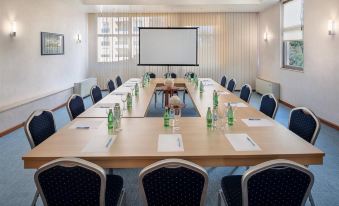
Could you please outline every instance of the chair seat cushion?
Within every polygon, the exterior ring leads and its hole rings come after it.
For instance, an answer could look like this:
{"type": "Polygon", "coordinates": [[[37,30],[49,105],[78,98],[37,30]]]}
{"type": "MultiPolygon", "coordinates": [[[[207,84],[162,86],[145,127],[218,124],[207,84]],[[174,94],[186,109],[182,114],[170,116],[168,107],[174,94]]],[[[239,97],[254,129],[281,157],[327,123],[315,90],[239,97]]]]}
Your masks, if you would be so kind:
{"type": "Polygon", "coordinates": [[[223,177],[221,183],[221,187],[225,197],[228,206],[241,206],[242,204],[242,195],[241,182],[242,176],[240,175],[233,175],[231,176],[227,176],[223,177]]]}
{"type": "Polygon", "coordinates": [[[105,200],[106,206],[116,206],[119,200],[120,195],[123,188],[123,179],[121,176],[115,175],[107,175],[106,178],[106,187],[105,200]]]}

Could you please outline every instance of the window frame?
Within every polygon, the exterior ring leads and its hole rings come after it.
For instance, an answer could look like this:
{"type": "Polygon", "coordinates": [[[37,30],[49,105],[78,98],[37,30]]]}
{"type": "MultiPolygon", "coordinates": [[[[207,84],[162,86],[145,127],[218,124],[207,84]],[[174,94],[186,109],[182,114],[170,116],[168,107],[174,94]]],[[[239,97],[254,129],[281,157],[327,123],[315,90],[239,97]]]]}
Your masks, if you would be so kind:
{"type": "MultiPolygon", "coordinates": [[[[282,56],[281,54],[282,59],[281,63],[282,65],[281,69],[287,70],[299,72],[304,72],[304,69],[305,65],[302,67],[290,65],[286,64],[287,52],[287,48],[286,50],[287,44],[287,43],[291,41],[292,40],[284,40],[284,34],[285,30],[284,25],[284,13],[285,15],[284,8],[284,4],[295,0],[281,0],[281,23],[281,45],[282,56]]],[[[302,33],[302,39],[303,45],[304,47],[304,22],[303,22],[301,27],[302,33]]],[[[303,60],[305,63],[305,53],[303,50],[303,60]]],[[[304,17],[304,4],[302,9],[303,15],[303,19],[304,17]]],[[[295,40],[293,41],[297,41],[299,40],[295,40]]],[[[303,4],[304,2],[304,0],[303,0],[303,4]]],[[[304,49],[305,51],[305,46],[304,49]]]]}

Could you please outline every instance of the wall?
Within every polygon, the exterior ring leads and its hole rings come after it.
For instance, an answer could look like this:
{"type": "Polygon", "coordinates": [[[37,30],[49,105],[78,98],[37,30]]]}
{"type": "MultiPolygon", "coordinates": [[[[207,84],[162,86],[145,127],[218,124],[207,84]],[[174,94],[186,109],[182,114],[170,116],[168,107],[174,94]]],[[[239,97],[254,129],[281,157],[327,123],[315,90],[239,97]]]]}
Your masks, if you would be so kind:
{"type": "Polygon", "coordinates": [[[0,132],[25,120],[32,111],[39,108],[50,109],[64,103],[70,94],[74,82],[84,79],[88,76],[87,27],[87,15],[82,9],[82,4],[80,0],[60,0],[56,1],[46,0],[0,0],[0,99],[0,132]],[[56,33],[60,33],[65,35],[65,55],[53,56],[40,56],[40,31],[56,33]],[[10,39],[10,24],[14,19],[17,23],[17,37],[10,39]],[[83,40],[81,44],[77,44],[74,38],[77,33],[81,34],[83,40]],[[47,98],[42,98],[46,96],[50,96],[47,98]]]}
{"type": "MultiPolygon", "coordinates": [[[[138,55],[129,57],[129,59],[111,63],[97,63],[97,15],[105,17],[117,17],[121,16],[129,18],[127,25],[129,34],[127,34],[129,41],[132,37],[130,19],[137,19],[146,20],[142,23],[138,23],[138,26],[171,27],[194,26],[199,27],[199,47],[198,57],[199,67],[171,67],[170,70],[176,73],[182,78],[187,71],[193,71],[202,77],[210,77],[219,82],[222,75],[226,75],[229,79],[234,77],[237,81],[237,89],[241,88],[241,84],[250,83],[255,89],[254,84],[258,67],[258,13],[167,13],[161,14],[153,13],[131,14],[127,13],[117,14],[111,14],[89,14],[89,68],[92,76],[96,76],[101,87],[105,87],[107,80],[114,77],[119,74],[123,79],[127,79],[131,77],[140,76],[147,71],[152,71],[159,77],[163,77],[163,74],[167,71],[167,67],[159,67],[137,66],[138,62],[138,55]]],[[[128,52],[132,54],[131,50],[138,52],[137,44],[128,47],[132,49],[128,52]]],[[[124,38],[122,34],[116,38],[124,38]]]]}
{"type": "Polygon", "coordinates": [[[339,60],[338,56],[339,46],[339,40],[337,35],[333,37],[328,35],[327,26],[329,19],[335,18],[338,26],[339,20],[339,1],[335,0],[306,0],[304,3],[304,35],[305,63],[304,72],[298,72],[281,69],[281,54],[280,21],[280,5],[278,4],[260,13],[259,17],[260,21],[259,29],[260,65],[258,75],[263,78],[281,83],[281,99],[286,102],[295,106],[305,106],[311,109],[320,117],[339,126],[339,89],[338,85],[339,75],[339,60]],[[265,30],[269,32],[269,41],[265,42],[263,38],[265,30]]]}

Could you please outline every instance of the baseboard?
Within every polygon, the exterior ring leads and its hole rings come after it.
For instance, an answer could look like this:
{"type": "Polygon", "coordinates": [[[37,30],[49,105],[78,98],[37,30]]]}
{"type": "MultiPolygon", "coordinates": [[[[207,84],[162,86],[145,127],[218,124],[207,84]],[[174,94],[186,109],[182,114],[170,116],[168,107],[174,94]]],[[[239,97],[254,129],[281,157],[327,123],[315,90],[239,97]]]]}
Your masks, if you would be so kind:
{"type": "MultiPolygon", "coordinates": [[[[17,125],[2,132],[0,132],[0,138],[5,136],[6,135],[7,135],[24,126],[25,122],[23,122],[17,125]]],[[[52,109],[53,112],[61,108],[66,106],[67,102],[65,103],[64,103],[52,109]]]]}
{"type": "MultiPolygon", "coordinates": [[[[329,121],[322,118],[318,118],[320,117],[317,118],[324,124],[337,130],[339,130],[339,125],[337,125],[334,123],[329,121]]],[[[280,103],[292,109],[296,107],[284,101],[280,100],[279,101],[280,103]]]]}

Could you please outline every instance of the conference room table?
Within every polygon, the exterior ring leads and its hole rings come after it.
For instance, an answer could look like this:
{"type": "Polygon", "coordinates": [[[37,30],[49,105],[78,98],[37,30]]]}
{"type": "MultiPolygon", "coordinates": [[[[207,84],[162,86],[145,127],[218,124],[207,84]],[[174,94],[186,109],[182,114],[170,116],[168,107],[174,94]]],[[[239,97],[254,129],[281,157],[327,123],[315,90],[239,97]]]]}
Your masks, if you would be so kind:
{"type": "Polygon", "coordinates": [[[163,85],[164,79],[160,78],[152,79],[147,87],[140,88],[139,96],[133,96],[133,105],[131,110],[124,111],[120,131],[113,133],[107,129],[107,107],[111,107],[115,103],[122,103],[121,95],[131,91],[131,84],[138,82],[137,78],[129,80],[110,94],[88,109],[78,117],[22,157],[25,168],[38,168],[48,162],[61,157],[76,157],[85,159],[105,168],[142,168],[159,160],[171,158],[179,158],[194,162],[204,167],[233,166],[250,166],[274,159],[288,159],[306,165],[323,164],[324,153],[298,136],[276,121],[268,117],[211,79],[205,78],[198,79],[205,85],[202,94],[194,84],[182,78],[175,79],[175,85],[186,88],[198,113],[198,117],[181,117],[174,127],[164,128],[162,117],[146,117],[155,90],[163,85]],[[237,105],[235,109],[235,122],[233,126],[227,126],[226,121],[220,120],[216,128],[207,128],[206,117],[207,108],[213,106],[213,90],[219,91],[219,101],[218,112],[220,117],[227,111],[226,104],[230,102],[237,105]],[[181,136],[182,151],[167,152],[159,150],[159,139],[160,135],[181,136]],[[256,150],[239,150],[231,143],[228,137],[241,134],[247,135],[256,146],[256,150]],[[267,125],[247,125],[246,120],[265,120],[267,125]],[[79,129],[79,125],[89,125],[90,129],[79,129]]]}

